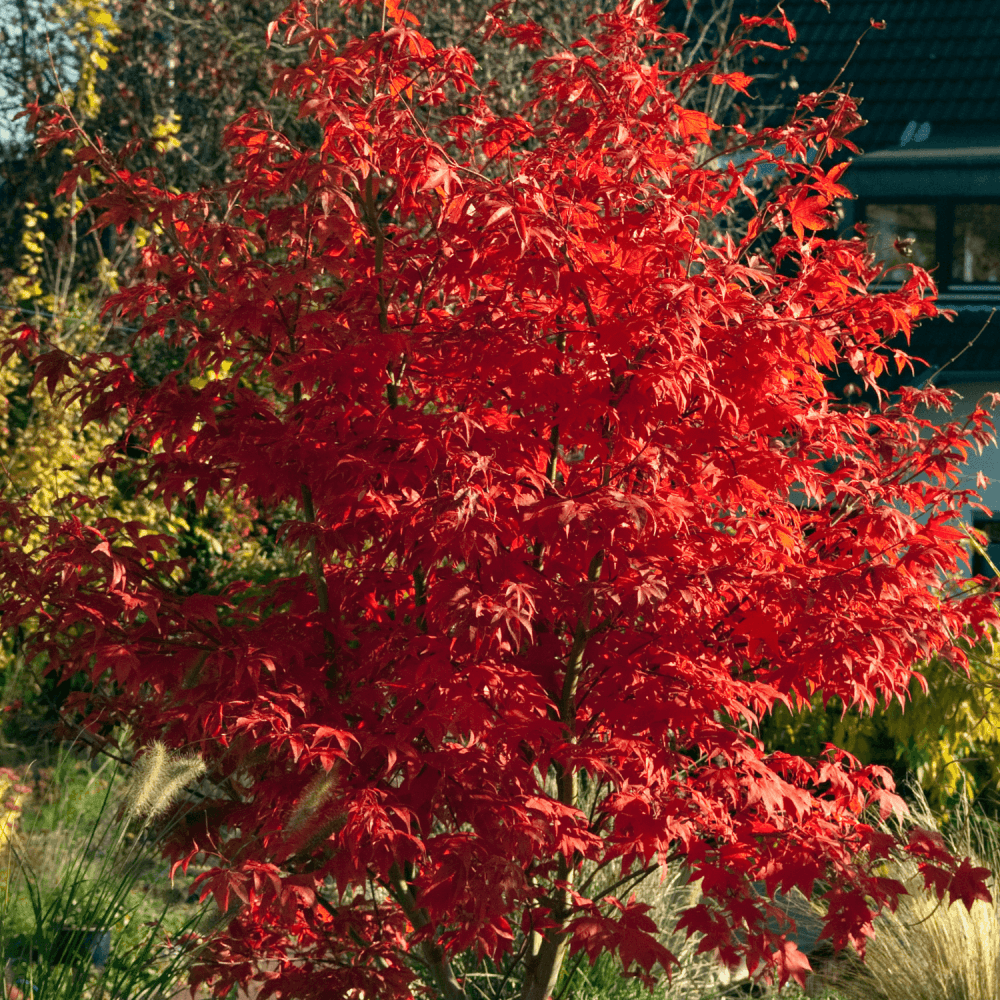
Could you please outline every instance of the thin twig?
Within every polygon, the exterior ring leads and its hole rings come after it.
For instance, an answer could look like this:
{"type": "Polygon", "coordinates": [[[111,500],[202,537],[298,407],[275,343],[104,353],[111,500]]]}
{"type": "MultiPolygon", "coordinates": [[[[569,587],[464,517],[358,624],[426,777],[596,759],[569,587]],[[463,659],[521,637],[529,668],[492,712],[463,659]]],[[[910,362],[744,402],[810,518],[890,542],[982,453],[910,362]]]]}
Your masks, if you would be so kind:
{"type": "Polygon", "coordinates": [[[972,529],[968,525],[963,523],[962,528],[974,552],[982,558],[993,572],[995,577],[1000,577],[1000,571],[991,558],[988,553],[988,549],[981,544],[975,537],[972,529]]]}
{"type": "Polygon", "coordinates": [[[867,33],[873,29],[874,25],[871,25],[865,29],[857,39],[851,52],[830,84],[829,83],[820,96],[825,96],[832,91],[833,88],[844,73],[852,60],[867,33]]]}
{"type": "Polygon", "coordinates": [[[504,988],[517,965],[522,961],[529,942],[530,935],[526,933],[517,954],[511,958],[508,964],[506,973],[494,993],[495,1000],[500,1000],[504,988]]]}
{"type": "Polygon", "coordinates": [[[928,377],[923,384],[924,389],[928,388],[940,372],[954,362],[973,346],[986,329],[996,312],[996,308],[994,308],[985,322],[976,335],[955,355],[943,364],[928,377]]]}
{"type": "Polygon", "coordinates": [[[936,913],[943,903],[943,894],[938,900],[933,909],[922,919],[910,924],[900,921],[907,930],[909,930],[921,925],[931,918],[936,913]]]}

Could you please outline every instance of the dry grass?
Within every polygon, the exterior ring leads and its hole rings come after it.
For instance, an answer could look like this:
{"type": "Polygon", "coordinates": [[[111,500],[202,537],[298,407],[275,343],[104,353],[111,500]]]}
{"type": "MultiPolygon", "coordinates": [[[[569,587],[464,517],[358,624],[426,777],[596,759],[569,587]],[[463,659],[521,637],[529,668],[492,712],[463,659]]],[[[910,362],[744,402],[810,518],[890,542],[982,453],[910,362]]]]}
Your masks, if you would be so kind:
{"type": "MultiPolygon", "coordinates": [[[[842,966],[840,973],[828,981],[845,1000],[996,1000],[1000,993],[1000,927],[996,905],[977,901],[969,912],[962,903],[948,905],[947,898],[941,903],[923,888],[923,880],[913,862],[892,862],[887,873],[907,885],[910,895],[902,897],[896,913],[886,913],[875,920],[876,937],[869,942],[864,967],[855,959],[842,966]]],[[[959,856],[971,856],[974,863],[996,871],[1000,865],[1000,848],[994,826],[965,813],[953,833],[944,833],[950,849],[959,856]]],[[[924,798],[919,794],[913,809],[912,822],[926,829],[938,828],[924,798]]],[[[994,879],[993,896],[997,896],[994,879]]]]}
{"type": "Polygon", "coordinates": [[[875,922],[876,936],[868,945],[865,967],[861,970],[855,962],[837,984],[840,993],[851,1000],[959,1000],[996,1000],[1000,981],[1000,930],[994,905],[977,901],[970,912],[961,904],[940,903],[923,889],[923,880],[914,866],[891,865],[889,874],[905,883],[912,895],[903,898],[896,913],[879,917],[875,922]]]}
{"type": "Polygon", "coordinates": [[[701,901],[700,882],[688,883],[688,871],[680,866],[672,866],[662,883],[655,874],[639,887],[636,893],[637,898],[653,907],[648,913],[661,930],[660,942],[677,957],[680,965],[673,969],[669,982],[666,976],[661,977],[653,997],[663,997],[667,1000],[699,1000],[717,989],[723,969],[714,951],[696,954],[702,935],[688,936],[684,933],[678,933],[674,928],[682,912],[701,901]]]}

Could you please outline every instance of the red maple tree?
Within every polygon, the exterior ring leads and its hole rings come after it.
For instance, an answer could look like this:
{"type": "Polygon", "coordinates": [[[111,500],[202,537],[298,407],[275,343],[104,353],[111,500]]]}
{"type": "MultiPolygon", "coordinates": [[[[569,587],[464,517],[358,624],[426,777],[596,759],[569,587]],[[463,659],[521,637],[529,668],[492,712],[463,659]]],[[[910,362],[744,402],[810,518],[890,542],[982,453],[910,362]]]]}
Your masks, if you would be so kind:
{"type": "MultiPolygon", "coordinates": [[[[173,845],[176,859],[211,858],[201,887],[234,913],[225,938],[195,972],[222,991],[256,973],[283,997],[409,996],[415,981],[451,1000],[467,996],[453,957],[466,952],[516,968],[525,1000],[550,996],[566,954],[613,952],[641,976],[673,962],[630,886],[651,869],[682,862],[704,892],[679,923],[727,962],[801,979],[809,963],[769,925],[769,895],[796,887],[827,905],[825,935],[862,950],[875,911],[903,890],[878,869],[891,850],[910,851],[938,892],[967,902],[985,893],[981,872],[950,858],[926,835],[898,845],[871,818],[900,805],[887,774],[833,749],[819,762],[767,751],[753,732],[775,703],[798,707],[818,692],[862,708],[907,694],[914,664],[934,652],[963,662],[962,637],[980,636],[996,614],[982,590],[944,597],[938,584],[964,555],[957,473],[969,450],[992,435],[986,412],[938,427],[919,415],[949,398],[934,387],[881,393],[878,376],[907,357],[888,341],[935,312],[929,275],[915,267],[896,291],[869,291],[879,271],[862,241],[821,237],[843,170],[828,163],[860,121],[853,101],[838,92],[804,97],[786,127],[731,134],[744,159],[713,157],[705,144],[719,126],[683,102],[712,66],[670,69],[686,39],[658,28],[658,9],[640,0],[593,19],[591,36],[536,67],[537,96],[516,115],[497,117],[476,91],[475,66],[461,50],[435,50],[406,11],[386,1],[386,28],[363,38],[334,33],[297,1],[270,28],[309,42],[309,60],[276,82],[318,126],[319,141],[308,149],[273,131],[265,110],[245,115],[227,129],[241,177],[224,188],[172,194],[85,135],[62,110],[31,108],[42,145],[76,144],[65,192],[82,172],[103,180],[99,226],[138,224],[157,232],[109,312],[183,352],[184,362],[158,385],[142,383],[122,353],[75,358],[37,347],[27,326],[7,346],[33,358],[39,378],[85,402],[85,420],[125,421],[124,441],[98,472],[132,467],[161,502],[218,492],[298,509],[282,540],[301,553],[301,576],[185,596],[163,539],[111,518],[39,520],[21,498],[4,501],[3,627],[33,621],[30,650],[56,670],[92,678],[76,705],[95,739],[126,718],[140,738],[201,751],[214,789],[173,845]],[[879,402],[848,406],[827,392],[836,370],[851,370],[879,402]],[[754,203],[745,238],[736,241],[719,227],[740,198],[754,203]]],[[[484,27],[497,44],[530,43],[538,31],[498,6],[484,27]]]]}

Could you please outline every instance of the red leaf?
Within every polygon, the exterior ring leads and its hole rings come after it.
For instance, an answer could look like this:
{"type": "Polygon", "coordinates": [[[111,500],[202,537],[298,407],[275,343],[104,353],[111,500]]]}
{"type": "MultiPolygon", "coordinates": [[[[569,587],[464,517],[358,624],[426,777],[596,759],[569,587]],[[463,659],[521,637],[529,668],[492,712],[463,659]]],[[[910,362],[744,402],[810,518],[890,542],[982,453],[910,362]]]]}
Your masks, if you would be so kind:
{"type": "Polygon", "coordinates": [[[797,238],[802,240],[805,230],[816,231],[830,227],[830,215],[822,211],[827,203],[825,199],[800,193],[787,207],[792,228],[797,238]]]}
{"type": "Polygon", "coordinates": [[[784,941],[781,950],[772,953],[772,963],[777,966],[779,974],[779,985],[783,986],[791,978],[805,989],[808,973],[812,971],[812,967],[807,956],[799,950],[797,944],[793,941],[784,941]]]}
{"type": "Polygon", "coordinates": [[[959,899],[970,912],[973,904],[977,899],[991,905],[993,898],[986,886],[986,882],[992,875],[991,869],[983,867],[976,867],[972,866],[969,858],[965,858],[954,873],[948,886],[949,898],[952,904],[959,899]]]}
{"type": "Polygon", "coordinates": [[[711,81],[713,85],[727,85],[740,92],[750,96],[747,87],[753,82],[753,78],[740,71],[722,75],[718,74],[714,75],[711,81]]]}
{"type": "Polygon", "coordinates": [[[720,126],[706,114],[699,111],[678,106],[674,110],[678,132],[682,138],[686,139],[692,137],[697,141],[707,143],[711,141],[708,130],[717,130],[720,126]]]}
{"type": "Polygon", "coordinates": [[[795,43],[797,36],[797,32],[793,25],[788,19],[780,3],[776,8],[780,15],[782,26],[785,30],[789,41],[789,43],[795,43]]]}

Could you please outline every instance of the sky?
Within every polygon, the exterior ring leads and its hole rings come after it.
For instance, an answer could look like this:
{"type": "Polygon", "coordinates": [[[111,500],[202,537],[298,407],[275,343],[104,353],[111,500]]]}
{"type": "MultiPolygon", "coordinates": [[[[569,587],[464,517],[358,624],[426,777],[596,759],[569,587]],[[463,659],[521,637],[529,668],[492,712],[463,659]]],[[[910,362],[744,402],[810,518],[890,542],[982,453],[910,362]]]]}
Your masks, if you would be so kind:
{"type": "MultiPolygon", "coordinates": [[[[16,105],[20,97],[8,82],[7,77],[15,68],[2,57],[6,54],[6,46],[0,52],[0,142],[5,144],[16,138],[23,141],[27,138],[23,120],[14,121],[13,117],[21,109],[16,105]]],[[[8,36],[8,46],[12,47],[21,36],[21,15],[16,0],[0,0],[0,24],[5,30],[8,36]]],[[[24,0],[24,5],[36,19],[41,10],[50,5],[46,0],[24,0]]],[[[71,83],[74,78],[68,67],[62,66],[59,75],[67,75],[66,83],[71,83]]]]}
{"type": "MultiPolygon", "coordinates": [[[[9,119],[16,112],[8,108],[12,96],[4,78],[0,74],[0,88],[2,92],[0,103],[0,142],[7,144],[16,134],[20,139],[25,135],[21,120],[15,123],[9,119]]],[[[19,34],[19,15],[13,0],[0,0],[0,23],[9,35],[19,34]]]]}

